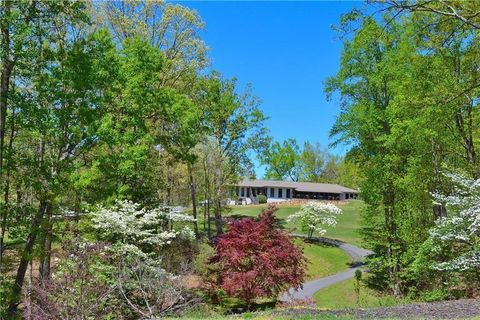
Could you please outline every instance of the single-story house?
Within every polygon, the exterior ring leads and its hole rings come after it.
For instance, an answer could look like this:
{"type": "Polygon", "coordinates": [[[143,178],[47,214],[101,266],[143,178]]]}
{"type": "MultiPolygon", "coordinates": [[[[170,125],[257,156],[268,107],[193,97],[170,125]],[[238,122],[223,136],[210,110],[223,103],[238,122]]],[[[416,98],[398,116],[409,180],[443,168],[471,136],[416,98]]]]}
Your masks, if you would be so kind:
{"type": "Polygon", "coordinates": [[[235,192],[239,201],[247,204],[254,203],[258,203],[257,195],[264,194],[267,198],[267,202],[279,202],[294,199],[336,200],[358,199],[358,191],[337,184],[321,183],[298,182],[288,181],[262,180],[253,180],[245,179],[236,184],[235,192]]]}

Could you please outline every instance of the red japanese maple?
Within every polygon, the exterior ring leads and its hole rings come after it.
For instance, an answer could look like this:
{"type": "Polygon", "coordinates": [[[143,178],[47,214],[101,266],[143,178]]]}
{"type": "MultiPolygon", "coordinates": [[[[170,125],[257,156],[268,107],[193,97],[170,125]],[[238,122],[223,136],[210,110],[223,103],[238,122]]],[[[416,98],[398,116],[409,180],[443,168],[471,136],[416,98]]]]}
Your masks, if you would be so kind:
{"type": "Polygon", "coordinates": [[[304,280],[305,274],[306,261],[300,249],[292,243],[291,239],[287,233],[275,227],[275,219],[274,212],[278,209],[270,207],[260,213],[258,221],[248,218],[229,222],[229,228],[227,232],[219,237],[215,245],[216,253],[209,263],[217,265],[213,270],[217,287],[223,288],[228,295],[237,297],[249,303],[257,297],[271,297],[275,298],[283,291],[290,287],[299,288],[304,280]]]}

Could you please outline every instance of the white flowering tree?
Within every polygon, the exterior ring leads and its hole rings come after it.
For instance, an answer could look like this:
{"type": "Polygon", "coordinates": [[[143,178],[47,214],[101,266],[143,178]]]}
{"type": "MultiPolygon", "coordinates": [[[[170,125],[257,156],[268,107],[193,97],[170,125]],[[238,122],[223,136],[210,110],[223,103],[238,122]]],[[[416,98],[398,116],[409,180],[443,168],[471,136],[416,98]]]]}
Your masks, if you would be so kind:
{"type": "Polygon", "coordinates": [[[308,202],[301,207],[301,210],[291,215],[287,218],[287,222],[299,222],[301,226],[302,231],[306,232],[310,240],[315,232],[320,236],[324,235],[326,232],[325,226],[335,226],[337,223],[337,219],[338,215],[342,214],[342,210],[336,206],[330,203],[312,202],[308,202]]]}
{"type": "Polygon", "coordinates": [[[436,257],[436,261],[432,264],[433,269],[441,271],[466,272],[472,271],[477,272],[480,267],[480,179],[476,180],[468,178],[458,174],[446,174],[451,180],[454,186],[454,192],[448,195],[438,194],[433,195],[436,202],[445,206],[448,211],[448,216],[438,219],[434,228],[430,229],[430,237],[426,243],[430,252],[436,257]]]}
{"type": "Polygon", "coordinates": [[[166,245],[170,244],[172,240],[178,237],[186,239],[193,239],[194,235],[192,230],[187,226],[179,229],[175,229],[176,224],[193,221],[192,217],[184,213],[181,207],[170,207],[164,206],[151,209],[141,208],[138,204],[128,201],[119,201],[111,208],[100,207],[97,211],[93,213],[93,227],[100,232],[101,238],[109,240],[114,246],[114,248],[122,253],[130,253],[142,256],[146,258],[149,251],[157,251],[166,245]]]}
{"type": "Polygon", "coordinates": [[[118,259],[115,285],[122,301],[141,319],[153,319],[160,318],[164,313],[189,303],[191,300],[185,290],[178,276],[164,269],[163,258],[164,250],[171,244],[174,239],[194,239],[194,233],[185,223],[194,221],[192,217],[184,213],[182,208],[165,206],[148,209],[129,201],[118,201],[112,208],[101,207],[94,213],[92,218],[93,226],[99,233],[100,237],[112,243],[112,247],[118,259]]]}

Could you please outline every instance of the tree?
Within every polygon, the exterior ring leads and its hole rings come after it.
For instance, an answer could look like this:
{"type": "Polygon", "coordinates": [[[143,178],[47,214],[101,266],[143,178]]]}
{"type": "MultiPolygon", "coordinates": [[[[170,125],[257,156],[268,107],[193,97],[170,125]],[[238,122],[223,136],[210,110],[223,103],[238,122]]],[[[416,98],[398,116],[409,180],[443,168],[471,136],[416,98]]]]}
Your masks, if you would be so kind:
{"type": "Polygon", "coordinates": [[[325,165],[329,156],[328,151],[322,149],[320,143],[312,144],[307,141],[304,145],[303,149],[300,154],[299,158],[300,176],[300,181],[313,182],[324,182],[322,178],[325,170],[325,165]]]}
{"type": "MultiPolygon", "coordinates": [[[[189,303],[190,299],[187,295],[177,276],[166,267],[170,262],[165,257],[166,250],[177,242],[181,242],[181,246],[187,246],[188,242],[194,239],[195,235],[189,227],[181,224],[192,222],[192,217],[184,213],[181,208],[163,206],[152,208],[146,208],[128,201],[119,201],[110,208],[102,207],[93,213],[92,221],[99,238],[111,245],[110,255],[116,259],[113,281],[119,299],[135,314],[142,317],[151,318],[162,316],[165,312],[172,311],[189,303]]],[[[174,248],[177,260],[183,258],[178,248],[174,248]]]]}
{"type": "Polygon", "coordinates": [[[105,2],[95,4],[93,15],[98,25],[108,27],[115,39],[120,43],[129,38],[135,37],[144,39],[153,47],[163,52],[166,60],[165,67],[159,75],[161,85],[176,89],[183,93],[190,92],[197,77],[197,73],[208,65],[209,61],[207,54],[209,49],[199,36],[200,31],[204,29],[204,23],[198,13],[181,5],[156,1],[119,1],[117,2],[105,2]]]}
{"type": "Polygon", "coordinates": [[[419,280],[418,287],[424,286],[429,289],[433,289],[431,284],[435,284],[447,290],[447,298],[453,295],[453,291],[463,290],[467,294],[479,286],[478,271],[480,267],[480,225],[479,221],[480,211],[480,180],[471,179],[460,174],[445,174],[454,186],[452,192],[448,194],[433,194],[435,201],[445,206],[449,212],[446,216],[438,218],[434,227],[430,230],[428,239],[423,244],[416,257],[413,269],[419,280]],[[457,286],[462,283],[462,289],[457,286]]]}
{"type": "Polygon", "coordinates": [[[447,24],[449,20],[453,19],[465,24],[466,25],[471,28],[480,29],[480,21],[478,17],[480,16],[480,6],[475,1],[424,1],[426,0],[418,1],[402,1],[388,0],[385,1],[386,5],[400,13],[404,11],[418,13],[427,13],[439,16],[445,18],[443,23],[447,24]]]}
{"type": "MultiPolygon", "coordinates": [[[[23,179],[32,185],[39,209],[30,222],[29,233],[23,249],[11,295],[8,316],[12,317],[16,314],[25,275],[37,237],[41,236],[42,251],[46,253],[41,262],[41,271],[44,276],[49,276],[49,261],[51,244],[52,212],[54,203],[68,185],[70,175],[76,165],[76,160],[96,144],[99,122],[108,96],[106,92],[112,81],[110,70],[111,65],[110,54],[114,48],[107,34],[100,32],[88,35],[83,38],[69,37],[65,31],[66,25],[62,24],[62,28],[53,28],[57,33],[34,35],[43,39],[34,66],[28,75],[31,87],[21,93],[27,102],[20,114],[27,125],[22,133],[25,142],[18,155],[23,158],[24,169],[31,171],[23,179]]],[[[55,25],[64,19],[69,20],[69,15],[59,14],[51,24],[55,25]]],[[[67,13],[71,9],[81,11],[83,4],[79,3],[72,8],[66,7],[67,13]]],[[[76,20],[72,18],[70,27],[74,30],[78,26],[76,20]]]]}
{"type": "Polygon", "coordinates": [[[343,213],[341,209],[334,205],[329,203],[309,202],[302,206],[300,211],[287,217],[287,222],[299,221],[303,232],[307,232],[307,236],[310,240],[312,237],[314,232],[318,233],[320,236],[324,235],[327,231],[322,227],[327,226],[335,226],[337,222],[337,216],[343,213]]]}
{"type": "Polygon", "coordinates": [[[257,147],[258,140],[264,135],[263,121],[265,117],[259,106],[259,99],[253,95],[249,86],[242,92],[238,92],[235,79],[223,79],[219,73],[215,72],[200,80],[198,84],[198,89],[193,100],[205,111],[204,124],[208,129],[206,138],[203,142],[213,154],[210,160],[215,160],[213,176],[210,180],[213,184],[213,190],[210,190],[215,208],[215,222],[217,235],[222,234],[222,201],[229,195],[230,185],[236,182],[239,176],[247,172],[250,163],[249,152],[257,147]]]}
{"type": "Polygon", "coordinates": [[[132,253],[143,258],[148,258],[150,253],[160,254],[162,247],[171,243],[175,238],[180,237],[190,239],[192,234],[191,229],[186,226],[182,229],[175,229],[174,223],[183,222],[191,222],[193,218],[181,212],[180,208],[162,207],[158,207],[151,209],[143,208],[138,204],[127,201],[118,201],[113,207],[109,208],[102,207],[93,214],[92,222],[95,229],[99,231],[99,238],[113,243],[113,249],[117,249],[120,254],[132,253]]]}
{"type": "Polygon", "coordinates": [[[346,158],[332,154],[328,149],[323,149],[318,142],[314,144],[307,141],[304,144],[303,149],[300,149],[294,139],[288,139],[282,142],[272,142],[272,137],[266,137],[260,141],[260,146],[257,151],[258,157],[261,163],[267,167],[265,177],[276,180],[286,180],[321,183],[334,183],[347,185],[351,187],[358,187],[359,178],[359,174],[352,162],[346,162],[346,158]]]}
{"type": "Polygon", "coordinates": [[[282,142],[284,143],[270,141],[268,144],[259,151],[259,157],[261,164],[266,165],[267,167],[265,175],[268,178],[276,180],[285,180],[289,179],[293,181],[299,181],[299,165],[298,161],[300,156],[299,148],[295,139],[290,138],[282,142]]]}
{"type": "Polygon", "coordinates": [[[361,185],[363,178],[362,173],[358,165],[351,161],[345,156],[340,163],[338,169],[339,177],[338,184],[351,188],[356,189],[361,185]]]}
{"type": "Polygon", "coordinates": [[[290,287],[299,288],[305,276],[306,261],[301,252],[291,241],[288,235],[275,227],[274,206],[262,211],[258,221],[248,218],[229,222],[229,230],[218,238],[215,244],[215,254],[209,262],[216,265],[212,270],[214,278],[212,285],[222,288],[228,295],[237,297],[250,304],[256,297],[267,297],[276,299],[280,293],[290,287]]]}
{"type": "Polygon", "coordinates": [[[416,12],[399,18],[396,11],[378,18],[354,12],[344,18],[343,49],[340,71],[326,82],[326,93],[340,92],[342,111],[330,133],[338,142],[349,146],[348,159],[358,165],[363,176],[360,186],[366,205],[362,220],[362,237],[375,255],[370,261],[374,281],[378,287],[398,295],[407,293],[416,283],[409,269],[420,246],[428,237],[435,220],[446,214],[445,207],[432,201],[432,194],[449,191],[449,182],[440,174],[444,166],[463,170],[473,177],[478,177],[479,167],[477,154],[478,126],[478,71],[472,62],[479,56],[478,32],[455,18],[446,22],[438,15],[416,12]]]}

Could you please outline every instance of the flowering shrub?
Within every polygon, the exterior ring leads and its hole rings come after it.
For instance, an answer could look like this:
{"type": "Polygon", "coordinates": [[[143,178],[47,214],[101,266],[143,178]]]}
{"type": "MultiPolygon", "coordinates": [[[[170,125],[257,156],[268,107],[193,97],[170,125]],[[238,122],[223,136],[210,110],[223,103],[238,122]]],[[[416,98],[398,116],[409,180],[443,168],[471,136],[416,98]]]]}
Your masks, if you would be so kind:
{"type": "Polygon", "coordinates": [[[179,230],[174,230],[174,222],[189,222],[195,219],[183,213],[181,208],[177,207],[167,207],[165,206],[152,209],[139,208],[141,206],[129,201],[118,201],[113,208],[107,208],[101,207],[98,211],[93,213],[93,227],[99,231],[101,237],[110,241],[114,244],[114,248],[122,254],[130,252],[146,258],[146,252],[150,252],[169,244],[176,238],[193,239],[194,235],[192,230],[186,226],[179,230]]]}
{"type": "Polygon", "coordinates": [[[228,231],[217,239],[215,246],[215,254],[210,260],[211,268],[210,277],[205,280],[215,289],[222,288],[230,296],[237,297],[249,303],[257,297],[271,297],[276,298],[278,294],[290,287],[299,288],[304,280],[306,261],[301,252],[290,240],[288,235],[275,227],[275,219],[274,214],[275,208],[269,207],[260,214],[259,221],[249,218],[230,222],[228,231]]]}
{"type": "Polygon", "coordinates": [[[118,201],[113,208],[101,208],[93,214],[92,222],[95,229],[99,231],[99,237],[111,242],[117,261],[114,281],[118,297],[126,308],[125,313],[131,313],[131,317],[138,318],[153,319],[191,303],[190,299],[182,285],[180,277],[173,273],[172,258],[168,256],[169,252],[174,251],[177,259],[181,259],[181,250],[177,247],[180,245],[188,247],[188,241],[194,239],[194,232],[187,226],[180,226],[186,222],[192,222],[193,218],[183,213],[182,208],[164,206],[151,209],[142,208],[137,204],[127,201],[118,201]]]}
{"type": "Polygon", "coordinates": [[[318,233],[321,237],[323,235],[327,232],[322,226],[335,226],[337,222],[337,216],[343,213],[341,209],[334,205],[329,203],[312,202],[308,202],[301,207],[301,210],[291,215],[287,218],[287,222],[299,221],[301,225],[302,231],[307,232],[308,238],[312,237],[314,232],[318,233]]]}

